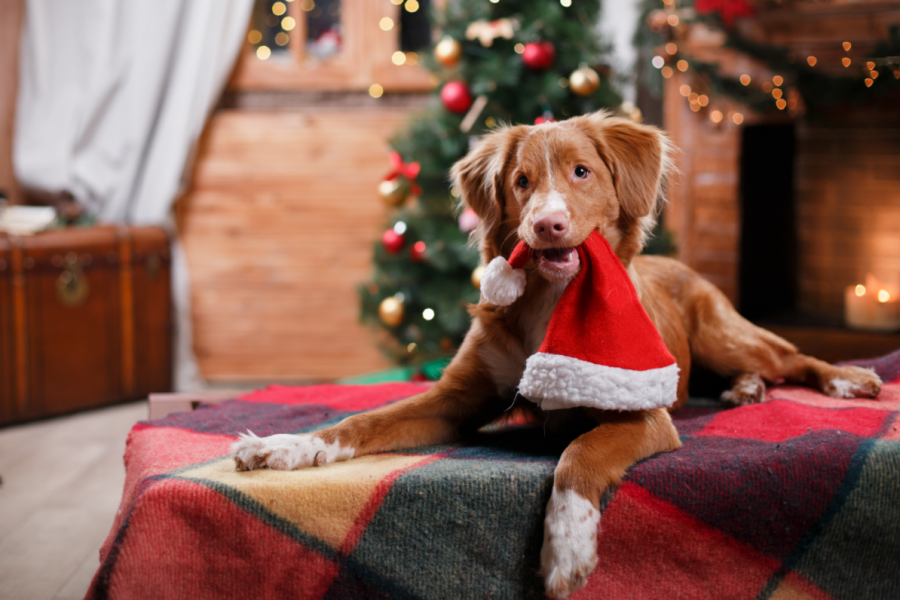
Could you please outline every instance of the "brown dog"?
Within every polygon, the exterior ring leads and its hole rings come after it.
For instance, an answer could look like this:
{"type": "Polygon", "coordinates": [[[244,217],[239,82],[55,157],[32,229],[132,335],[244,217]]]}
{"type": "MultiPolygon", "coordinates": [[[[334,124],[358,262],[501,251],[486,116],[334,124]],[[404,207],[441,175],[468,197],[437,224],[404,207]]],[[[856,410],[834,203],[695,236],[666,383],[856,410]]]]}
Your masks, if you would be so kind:
{"type": "MultiPolygon", "coordinates": [[[[882,384],[873,372],[855,367],[836,367],[799,353],[793,345],[743,319],[719,290],[683,265],[669,258],[637,256],[653,223],[669,163],[670,144],[661,130],[598,113],[550,125],[505,127],[485,137],[473,152],[453,166],[453,178],[467,203],[482,220],[476,234],[485,264],[500,254],[507,257],[520,238],[535,250],[523,296],[506,308],[484,302],[472,307],[473,324],[459,351],[439,382],[429,391],[380,410],[350,417],[332,428],[308,435],[246,436],[232,447],[237,469],[297,469],[389,450],[449,442],[500,417],[512,402],[527,359],[540,347],[553,308],[580,265],[566,249],[577,247],[596,229],[605,237],[628,272],[646,309],[680,368],[677,408],[687,400],[688,378],[692,362],[734,379],[731,390],[722,395],[732,405],[763,401],[766,382],[788,381],[805,384],[836,398],[876,397],[882,384]]],[[[619,483],[631,465],[654,454],[679,448],[680,441],[668,413],[662,409],[621,413],[588,409],[553,411],[554,420],[590,420],[590,430],[573,440],[560,458],[546,515],[541,564],[548,595],[562,598],[582,586],[596,565],[596,538],[600,516],[598,505],[602,492],[619,483]]],[[[535,404],[525,410],[541,412],[535,404]]]]}

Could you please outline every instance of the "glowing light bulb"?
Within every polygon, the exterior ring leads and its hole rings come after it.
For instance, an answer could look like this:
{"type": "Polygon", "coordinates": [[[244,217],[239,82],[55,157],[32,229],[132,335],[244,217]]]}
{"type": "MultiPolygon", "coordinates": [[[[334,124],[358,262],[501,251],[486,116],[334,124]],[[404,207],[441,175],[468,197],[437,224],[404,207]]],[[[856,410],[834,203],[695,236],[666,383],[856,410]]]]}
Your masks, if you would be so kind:
{"type": "Polygon", "coordinates": [[[783,82],[783,77],[777,75],[773,77],[773,82],[775,86],[781,86],[783,82]]]}
{"type": "Polygon", "coordinates": [[[660,69],[665,65],[665,61],[663,57],[659,56],[655,56],[652,60],[652,64],[655,68],[660,69]]]}
{"type": "Polygon", "coordinates": [[[423,318],[427,321],[431,321],[434,318],[435,314],[434,310],[430,308],[425,308],[427,309],[424,309],[422,314],[423,318]]]}
{"type": "Polygon", "coordinates": [[[671,55],[673,55],[677,53],[677,45],[673,43],[668,43],[665,48],[666,48],[666,52],[671,55]]]}
{"type": "Polygon", "coordinates": [[[369,93],[371,97],[375,98],[379,98],[383,95],[383,91],[384,91],[382,86],[376,83],[371,85],[369,89],[369,93]]]}
{"type": "Polygon", "coordinates": [[[845,51],[849,51],[850,50],[852,45],[851,44],[850,42],[843,42],[842,46],[845,51]]]}
{"type": "Polygon", "coordinates": [[[743,74],[740,78],[740,82],[745,86],[749,85],[751,81],[751,77],[747,74],[743,74]]]}
{"type": "Polygon", "coordinates": [[[685,97],[686,97],[690,96],[691,90],[690,86],[686,85],[682,85],[679,89],[680,93],[685,97]]]}
{"type": "Polygon", "coordinates": [[[859,297],[861,297],[865,295],[866,291],[866,289],[864,285],[858,284],[855,288],[855,295],[859,297]]]}
{"type": "Polygon", "coordinates": [[[740,113],[734,113],[734,115],[732,115],[732,119],[735,124],[739,125],[743,122],[744,118],[742,114],[740,113]]]}
{"type": "Polygon", "coordinates": [[[723,119],[723,113],[717,110],[710,112],[710,119],[715,123],[720,123],[723,119]]]}
{"type": "Polygon", "coordinates": [[[389,17],[383,17],[379,22],[379,26],[381,30],[386,31],[391,30],[394,26],[394,20],[389,17]]]}
{"type": "Polygon", "coordinates": [[[882,303],[885,303],[889,301],[891,297],[888,291],[887,291],[883,289],[878,291],[877,297],[878,301],[882,303]]]}
{"type": "Polygon", "coordinates": [[[407,227],[406,223],[402,221],[398,221],[394,226],[393,228],[395,232],[399,235],[403,235],[406,231],[407,227]]]}
{"type": "Polygon", "coordinates": [[[679,60],[676,65],[679,70],[683,72],[687,71],[689,66],[687,61],[685,60],[679,60]]]}
{"type": "Polygon", "coordinates": [[[851,59],[847,57],[843,57],[845,58],[842,58],[842,65],[845,67],[849,67],[851,63],[851,59]]]}
{"type": "Polygon", "coordinates": [[[810,56],[806,59],[810,67],[814,67],[816,65],[817,61],[816,57],[814,56],[810,56]]]}

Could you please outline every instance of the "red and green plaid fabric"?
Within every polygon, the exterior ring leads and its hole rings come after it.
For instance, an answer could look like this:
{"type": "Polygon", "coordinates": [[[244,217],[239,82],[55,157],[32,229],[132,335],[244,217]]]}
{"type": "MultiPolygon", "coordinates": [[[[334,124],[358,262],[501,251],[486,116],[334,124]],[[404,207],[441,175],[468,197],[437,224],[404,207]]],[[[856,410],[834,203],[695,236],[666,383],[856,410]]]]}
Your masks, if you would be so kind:
{"type": "MultiPolygon", "coordinates": [[[[136,425],[129,436],[125,456],[127,476],[121,508],[101,553],[101,565],[87,598],[442,598],[542,598],[538,564],[545,504],[549,498],[555,465],[566,441],[546,436],[540,427],[509,427],[460,443],[371,456],[323,467],[291,472],[235,472],[227,451],[236,434],[249,428],[257,434],[313,431],[333,424],[350,414],[379,407],[423,390],[413,383],[365,386],[273,387],[230,401],[136,425]]],[[[900,352],[862,365],[874,367],[887,383],[878,401],[837,401],[801,387],[771,388],[766,403],[735,408],[689,406],[674,415],[683,443],[681,450],[647,459],[632,468],[622,485],[603,500],[598,567],[574,598],[900,599],[900,357],[900,352]]]]}

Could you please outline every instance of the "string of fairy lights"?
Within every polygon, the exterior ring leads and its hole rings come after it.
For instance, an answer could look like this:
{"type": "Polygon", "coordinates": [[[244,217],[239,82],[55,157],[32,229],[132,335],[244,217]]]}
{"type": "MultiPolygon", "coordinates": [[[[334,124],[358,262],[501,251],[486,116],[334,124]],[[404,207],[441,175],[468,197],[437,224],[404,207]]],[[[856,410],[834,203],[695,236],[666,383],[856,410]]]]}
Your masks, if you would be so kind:
{"type": "MultiPolygon", "coordinates": [[[[766,78],[757,77],[758,82],[746,72],[735,78],[722,76],[716,64],[704,63],[688,55],[685,50],[688,25],[701,20],[710,23],[709,18],[703,19],[691,8],[676,8],[676,0],[663,0],[661,9],[651,11],[647,16],[646,22],[651,31],[664,35],[669,41],[657,48],[651,62],[664,79],[670,79],[680,72],[690,76],[690,81],[679,86],[678,91],[686,99],[691,110],[697,112],[705,111],[712,123],[717,124],[727,120],[739,125],[746,119],[741,111],[724,109],[719,95],[730,96],[735,104],[755,110],[786,110],[793,116],[804,113],[805,107],[801,87],[806,86],[830,84],[841,90],[857,78],[856,85],[871,89],[880,78],[900,80],[900,56],[886,56],[856,59],[848,55],[854,45],[849,41],[840,42],[839,49],[844,51],[839,63],[844,69],[849,69],[848,76],[831,76],[821,69],[829,66],[828,72],[838,69],[838,65],[825,64],[813,54],[798,56],[789,52],[780,56],[780,49],[765,49],[740,39],[733,31],[728,31],[728,44],[739,51],[743,50],[761,62],[782,63],[784,75],[775,73],[766,78]],[[774,60],[764,61],[764,55],[774,60]]],[[[767,64],[770,71],[779,71],[777,67],[767,64]]]]}

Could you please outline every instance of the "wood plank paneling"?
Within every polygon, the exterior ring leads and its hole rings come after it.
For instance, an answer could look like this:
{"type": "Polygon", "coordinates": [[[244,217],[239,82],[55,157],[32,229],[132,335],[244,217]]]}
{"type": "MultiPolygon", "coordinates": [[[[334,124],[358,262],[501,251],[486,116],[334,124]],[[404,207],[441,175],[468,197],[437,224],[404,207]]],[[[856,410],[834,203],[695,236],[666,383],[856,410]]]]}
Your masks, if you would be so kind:
{"type": "Polygon", "coordinates": [[[375,347],[375,335],[359,323],[356,286],[371,277],[371,246],[386,226],[386,209],[376,193],[377,183],[389,169],[387,139],[409,117],[409,108],[353,109],[302,109],[279,111],[220,111],[212,117],[203,140],[191,189],[179,204],[179,225],[191,272],[195,347],[203,375],[211,380],[326,380],[384,368],[387,364],[375,347]]]}

